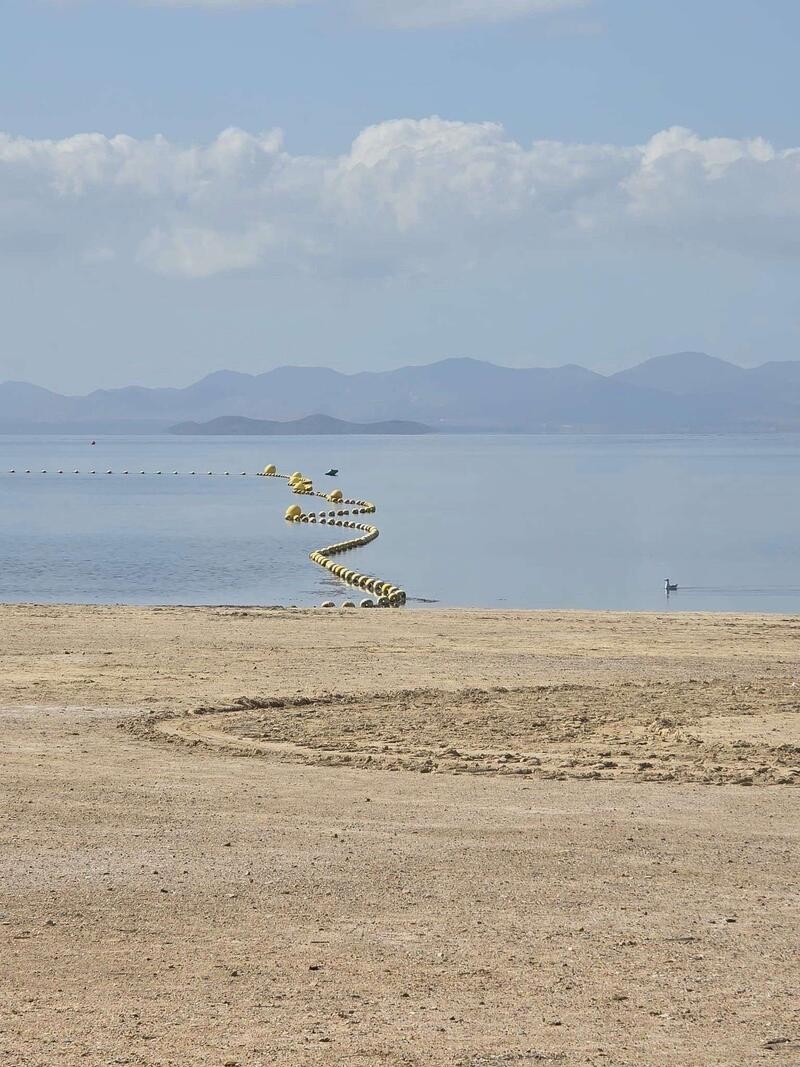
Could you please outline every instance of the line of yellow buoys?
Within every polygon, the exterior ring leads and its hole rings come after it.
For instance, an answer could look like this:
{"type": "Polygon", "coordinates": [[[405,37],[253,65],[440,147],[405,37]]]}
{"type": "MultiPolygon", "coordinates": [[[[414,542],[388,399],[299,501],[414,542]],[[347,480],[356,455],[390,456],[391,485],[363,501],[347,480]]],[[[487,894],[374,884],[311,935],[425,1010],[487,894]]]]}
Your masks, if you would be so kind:
{"type": "MultiPolygon", "coordinates": [[[[312,481],[300,472],[295,472],[290,475],[280,474],[274,464],[269,464],[263,468],[262,476],[286,479],[294,493],[301,496],[315,496],[336,505],[347,505],[347,509],[341,509],[306,513],[298,503],[290,505],[285,514],[286,521],[334,526],[360,531],[362,535],[348,540],[335,543],[311,552],[310,559],[350,586],[371,593],[377,597],[379,606],[402,606],[406,601],[406,594],[404,590],[382,579],[362,574],[336,562],[332,557],[342,553],[368,544],[379,536],[378,528],[368,523],[352,521],[348,516],[355,515],[373,514],[377,508],[369,501],[345,498],[339,488],[326,493],[314,490],[312,481]]],[[[371,605],[371,601],[362,601],[363,606],[371,605]]]]}
{"type": "MultiPolygon", "coordinates": [[[[287,521],[334,526],[360,531],[362,535],[326,546],[310,553],[310,559],[350,586],[375,595],[379,606],[402,606],[406,601],[406,593],[402,588],[376,577],[365,575],[337,563],[332,557],[368,544],[379,536],[379,529],[371,524],[352,521],[349,516],[371,514],[377,509],[370,501],[345,498],[339,488],[326,493],[315,491],[311,480],[298,471],[288,475],[278,473],[275,465],[269,464],[262,471],[256,472],[257,476],[285,478],[294,493],[301,496],[315,496],[337,505],[348,506],[334,510],[304,513],[299,504],[292,504],[284,514],[287,521]]],[[[84,471],[73,469],[70,473],[95,475],[99,473],[129,475],[129,470],[115,471],[108,469],[101,471],[91,468],[84,471]]],[[[62,467],[54,471],[40,470],[40,474],[54,473],[60,475],[67,473],[62,467]]],[[[149,474],[162,475],[162,470],[147,471],[140,469],[137,473],[141,475],[149,474]]],[[[20,468],[20,473],[33,474],[32,468],[20,468]]],[[[372,606],[372,600],[362,600],[362,606],[372,606]]],[[[17,474],[17,468],[12,468],[7,472],[12,475],[17,474]]],[[[212,477],[214,471],[199,472],[212,477]]],[[[232,473],[226,469],[222,474],[227,477],[232,473]]],[[[196,475],[197,471],[191,470],[185,473],[196,475]]],[[[172,475],[183,473],[173,469],[172,475]]],[[[248,472],[241,471],[240,476],[247,476],[248,472]]]]}

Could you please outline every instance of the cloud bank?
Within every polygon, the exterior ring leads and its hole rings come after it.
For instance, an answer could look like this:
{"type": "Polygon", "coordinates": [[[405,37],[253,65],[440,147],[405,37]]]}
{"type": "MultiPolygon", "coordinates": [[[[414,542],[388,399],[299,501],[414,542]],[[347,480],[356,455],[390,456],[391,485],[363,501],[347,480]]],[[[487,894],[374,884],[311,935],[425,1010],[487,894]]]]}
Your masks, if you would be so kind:
{"type": "Polygon", "coordinates": [[[230,128],[206,145],[180,145],[159,136],[150,140],[82,134],[61,140],[35,140],[0,134],[0,257],[64,257],[104,268],[113,260],[138,264],[144,270],[191,280],[240,270],[370,276],[424,273],[445,264],[462,269],[484,259],[567,248],[588,251],[624,248],[682,250],[707,247],[746,256],[800,257],[800,148],[778,150],[762,139],[703,138],[681,127],[659,132],[643,145],[629,146],[536,142],[525,147],[510,138],[501,126],[434,119],[390,121],[365,129],[343,156],[296,156],[286,150],[280,131],[257,135],[230,128]]]}

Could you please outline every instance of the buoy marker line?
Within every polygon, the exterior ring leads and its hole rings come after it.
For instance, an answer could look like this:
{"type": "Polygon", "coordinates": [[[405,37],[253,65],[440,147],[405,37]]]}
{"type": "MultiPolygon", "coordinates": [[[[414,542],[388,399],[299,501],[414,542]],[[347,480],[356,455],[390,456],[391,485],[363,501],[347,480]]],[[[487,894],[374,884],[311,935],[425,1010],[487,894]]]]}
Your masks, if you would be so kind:
{"type": "MultiPolygon", "coordinates": [[[[84,471],[77,469],[68,472],[62,469],[49,472],[45,469],[35,472],[28,468],[23,469],[9,468],[7,473],[11,475],[19,473],[29,474],[36,473],[43,475],[53,474],[62,475],[69,473],[73,475],[98,475],[97,469],[91,469],[84,471]]],[[[130,470],[116,471],[110,469],[100,472],[106,475],[127,476],[131,474],[130,470]]],[[[139,475],[161,476],[165,473],[161,470],[147,471],[142,469],[138,471],[139,475]]],[[[175,475],[194,476],[198,473],[193,470],[188,472],[174,470],[168,473],[175,475]]],[[[260,476],[261,472],[254,472],[250,474],[246,471],[241,471],[238,476],[245,477],[251,477],[260,476]]],[[[215,472],[210,470],[202,472],[203,476],[214,476],[215,472]]],[[[232,471],[222,471],[220,476],[232,476],[232,471]]]]}
{"type": "MultiPolygon", "coordinates": [[[[336,542],[311,552],[309,556],[312,562],[328,571],[331,575],[352,587],[372,594],[377,597],[379,606],[403,606],[408,596],[403,589],[380,578],[363,574],[336,562],[333,557],[368,544],[379,536],[379,528],[369,523],[352,521],[351,516],[374,514],[377,506],[369,501],[345,497],[339,488],[327,493],[315,490],[311,480],[298,471],[288,475],[279,472],[271,463],[252,475],[245,471],[240,471],[240,476],[272,477],[286,480],[293,493],[299,496],[319,498],[339,506],[335,509],[305,512],[299,504],[291,504],[285,514],[285,521],[332,526],[358,531],[361,535],[348,540],[336,542]]],[[[83,471],[74,468],[71,475],[97,476],[97,468],[83,471]]],[[[107,476],[129,476],[129,470],[117,471],[107,469],[103,474],[107,476]]],[[[138,475],[163,476],[163,470],[147,471],[140,469],[138,475]]],[[[66,473],[62,468],[52,473],[42,468],[40,475],[54,474],[62,476],[66,473]]],[[[30,476],[33,472],[30,467],[18,471],[30,476]]],[[[362,607],[373,606],[371,600],[362,600],[362,607]]],[[[208,470],[202,476],[213,477],[215,472],[208,470]]],[[[10,468],[8,474],[17,475],[17,468],[10,468]]],[[[191,470],[186,476],[197,476],[197,471],[191,470]]],[[[342,607],[355,606],[349,600],[342,607]]],[[[230,476],[231,471],[223,471],[222,476],[230,476]]],[[[170,473],[178,476],[183,473],[175,470],[170,473]]],[[[322,606],[333,606],[330,601],[322,606]]]]}
{"type": "MultiPolygon", "coordinates": [[[[308,555],[312,561],[346,584],[374,595],[378,598],[378,605],[397,607],[406,604],[407,595],[403,589],[380,578],[363,574],[336,562],[332,557],[368,544],[379,536],[379,529],[370,523],[352,521],[351,515],[373,514],[377,509],[372,502],[344,497],[341,489],[335,489],[327,493],[314,490],[312,482],[299,471],[288,475],[279,473],[274,464],[267,464],[261,476],[284,478],[296,495],[316,497],[338,505],[347,505],[346,508],[315,512],[304,512],[300,504],[292,504],[286,509],[285,520],[291,522],[335,526],[357,531],[363,535],[344,541],[337,542],[313,551],[308,555]]],[[[364,600],[362,606],[371,606],[371,601],[364,600]]],[[[323,606],[332,606],[331,602],[326,602],[323,606]]],[[[354,606],[349,602],[342,606],[354,606]]]]}

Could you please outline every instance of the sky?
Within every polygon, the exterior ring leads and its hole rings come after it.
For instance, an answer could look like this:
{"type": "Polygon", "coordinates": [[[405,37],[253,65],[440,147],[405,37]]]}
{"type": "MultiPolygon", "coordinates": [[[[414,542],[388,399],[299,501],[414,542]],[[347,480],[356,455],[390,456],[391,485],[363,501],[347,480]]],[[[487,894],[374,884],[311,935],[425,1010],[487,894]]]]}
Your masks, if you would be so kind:
{"type": "Polygon", "coordinates": [[[0,16],[0,379],[21,379],[69,393],[129,384],[184,385],[220,368],[259,372],[284,364],[323,365],[354,372],[464,355],[516,366],[581,365],[608,372],[669,351],[700,350],[746,365],[800,358],[800,141],[796,102],[800,95],[800,5],[794,0],[68,0],[3,0],[0,16]]]}

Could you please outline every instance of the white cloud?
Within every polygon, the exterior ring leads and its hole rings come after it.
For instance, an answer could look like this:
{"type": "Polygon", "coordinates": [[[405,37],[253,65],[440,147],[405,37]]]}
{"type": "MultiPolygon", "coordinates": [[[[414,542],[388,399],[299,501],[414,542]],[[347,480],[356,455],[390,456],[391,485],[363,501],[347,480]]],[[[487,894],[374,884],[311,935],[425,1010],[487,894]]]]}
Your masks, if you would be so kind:
{"type": "Polygon", "coordinates": [[[704,139],[680,127],[661,132],[639,147],[541,141],[523,147],[497,126],[430,119],[388,121],[362,131],[347,153],[337,157],[291,155],[277,132],[257,136],[232,128],[205,146],[178,145],[158,136],[151,140],[83,134],[56,142],[0,135],[0,254],[66,256],[83,263],[129,262],[168,275],[194,279],[237,270],[390,275],[426,271],[444,263],[461,268],[486,257],[568,247],[721,248],[745,255],[800,256],[800,149],[777,150],[764,140],[704,139]]]}
{"type": "Polygon", "coordinates": [[[370,21],[399,28],[423,28],[456,24],[466,22],[497,22],[531,15],[552,14],[589,5],[593,0],[139,0],[151,6],[189,7],[224,10],[298,6],[302,4],[315,4],[340,8],[357,14],[370,21]]]}
{"type": "Polygon", "coordinates": [[[584,6],[592,0],[352,0],[355,8],[365,17],[399,28],[423,28],[469,22],[499,22],[530,15],[551,14],[584,6]]]}

